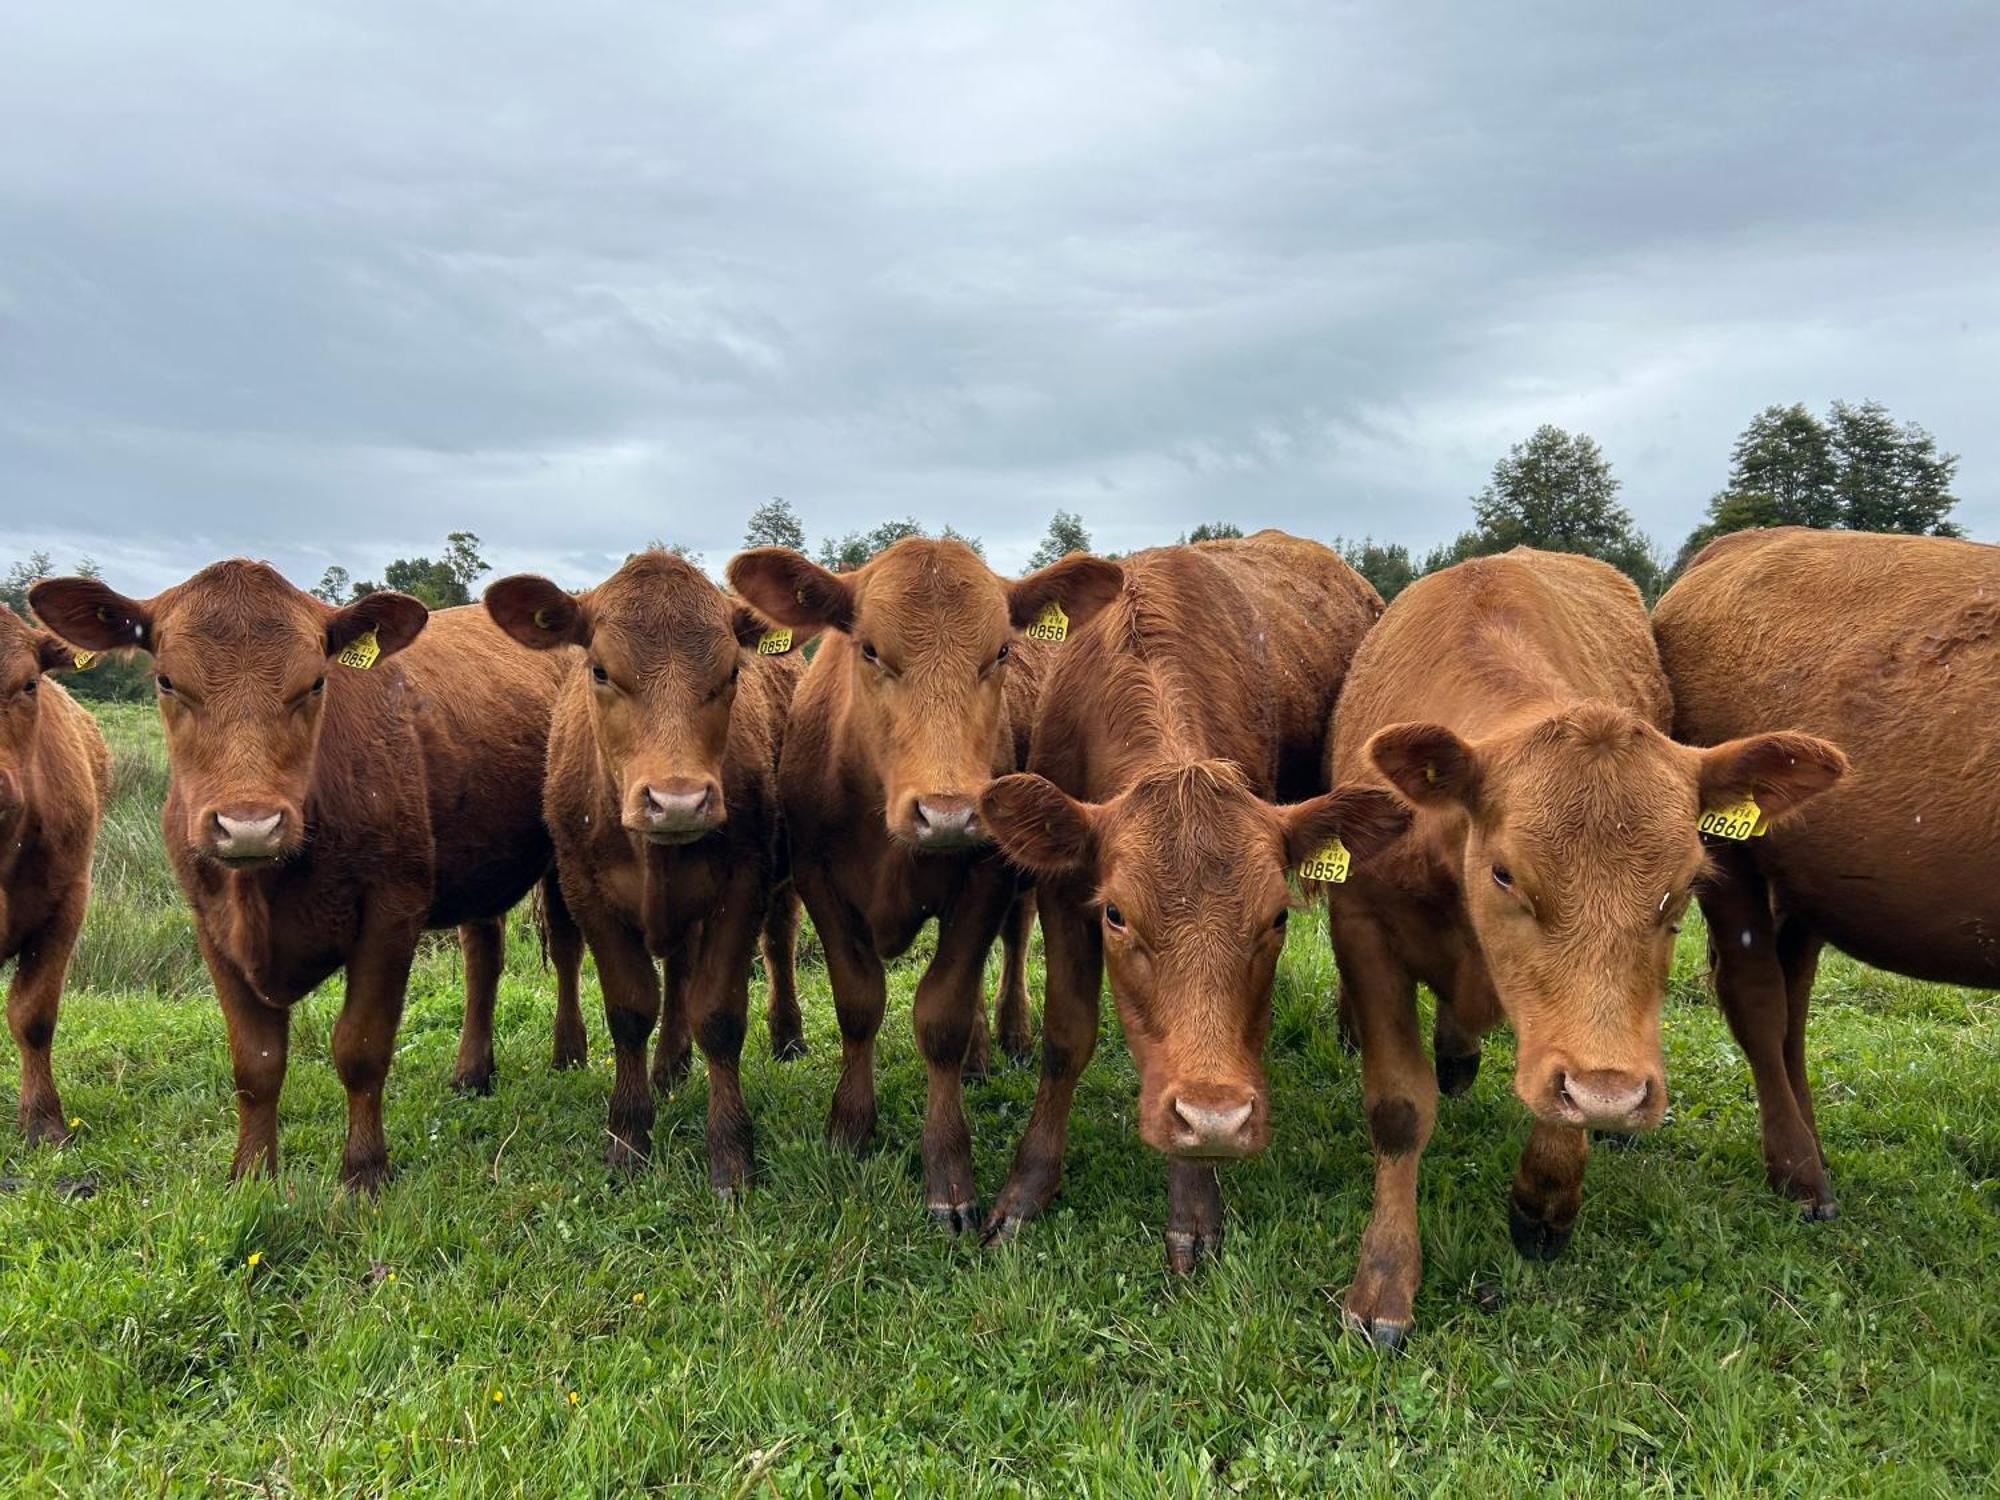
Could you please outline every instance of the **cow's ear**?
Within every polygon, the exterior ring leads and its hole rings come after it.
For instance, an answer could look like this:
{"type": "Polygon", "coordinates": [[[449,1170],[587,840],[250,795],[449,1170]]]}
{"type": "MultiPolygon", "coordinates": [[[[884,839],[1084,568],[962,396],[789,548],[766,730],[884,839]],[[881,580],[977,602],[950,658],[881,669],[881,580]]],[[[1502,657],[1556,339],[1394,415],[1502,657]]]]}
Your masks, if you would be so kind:
{"type": "Polygon", "coordinates": [[[39,581],[29,591],[29,606],[38,620],[76,647],[92,651],[105,651],[136,646],[151,651],[153,620],[151,602],[126,598],[93,577],[65,577],[39,581]]]}
{"type": "Polygon", "coordinates": [[[39,631],[31,635],[30,642],[35,652],[38,667],[42,672],[74,670],[78,649],[49,631],[39,631]]]}
{"type": "Polygon", "coordinates": [[[1782,818],[1815,796],[1835,785],[1849,769],[1847,757],[1837,746],[1812,736],[1793,732],[1775,732],[1738,739],[1700,751],[1699,788],[1703,811],[1717,810],[1741,802],[1745,796],[1753,797],[1767,820],[1782,818]]]}
{"type": "Polygon", "coordinates": [[[1009,590],[1009,618],[1016,629],[1023,629],[1035,622],[1051,602],[1058,604],[1068,619],[1070,629],[1080,627],[1116,597],[1124,585],[1124,572],[1117,563],[1086,554],[1072,554],[1013,583],[1009,590]]]}
{"type": "Polygon", "coordinates": [[[979,798],[979,818],[1005,854],[1015,863],[1035,873],[1053,874],[1079,871],[1089,866],[1093,857],[1092,829],[1097,808],[1069,797],[1047,779],[1034,774],[1011,774],[990,782],[979,798]]]}
{"type": "Polygon", "coordinates": [[[1410,803],[1419,806],[1459,805],[1471,810],[1479,794],[1480,772],[1476,750],[1445,726],[1407,722],[1382,728],[1370,741],[1366,751],[1378,769],[1410,803]]]}
{"type": "Polygon", "coordinates": [[[483,592],[484,606],[497,625],[515,640],[534,649],[548,649],[569,644],[586,645],[589,635],[583,602],[544,577],[523,573],[499,579],[483,592]]]}
{"type": "Polygon", "coordinates": [[[430,612],[421,601],[409,595],[392,591],[381,591],[366,595],[353,603],[329,613],[326,620],[325,643],[328,656],[335,656],[372,631],[378,648],[374,660],[392,655],[409,645],[425,628],[430,612]]]}
{"type": "Polygon", "coordinates": [[[746,649],[778,655],[799,651],[819,635],[821,628],[813,626],[774,626],[759,613],[740,601],[731,601],[731,628],[740,646],[746,649]]]}
{"type": "Polygon", "coordinates": [[[1296,805],[1278,809],[1284,824],[1287,868],[1294,868],[1311,858],[1337,837],[1354,857],[1365,860],[1389,845],[1406,830],[1412,818],[1410,807],[1388,790],[1371,786],[1343,787],[1296,805]]]}
{"type": "Polygon", "coordinates": [[[790,548],[764,547],[740,553],[729,562],[726,572],[732,589],[768,620],[793,627],[814,626],[846,631],[854,620],[855,600],[851,582],[826,570],[790,548]]]}

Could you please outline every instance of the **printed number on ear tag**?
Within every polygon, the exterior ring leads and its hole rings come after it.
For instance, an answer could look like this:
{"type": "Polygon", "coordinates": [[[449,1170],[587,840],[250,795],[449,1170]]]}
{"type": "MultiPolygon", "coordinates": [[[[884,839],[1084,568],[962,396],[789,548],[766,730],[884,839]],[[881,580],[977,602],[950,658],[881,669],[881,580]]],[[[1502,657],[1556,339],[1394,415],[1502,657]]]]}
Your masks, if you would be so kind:
{"type": "Polygon", "coordinates": [[[76,650],[73,656],[73,669],[80,671],[89,669],[99,657],[97,652],[85,650],[76,650]]]}
{"type": "Polygon", "coordinates": [[[1339,838],[1335,838],[1324,845],[1314,854],[1297,867],[1298,876],[1304,880],[1325,883],[1344,883],[1348,877],[1351,865],[1351,854],[1339,838]]]}
{"type": "Polygon", "coordinates": [[[1701,833],[1740,842],[1764,834],[1769,824],[1754,797],[1747,796],[1737,802],[1725,807],[1704,811],[1697,826],[1701,833]]]}
{"type": "Polygon", "coordinates": [[[786,654],[792,650],[794,638],[792,629],[788,627],[775,627],[762,633],[758,640],[756,652],[760,655],[772,656],[786,654]]]}
{"type": "Polygon", "coordinates": [[[1023,633],[1030,639],[1053,643],[1063,642],[1066,638],[1070,620],[1057,600],[1050,600],[1023,633]]]}
{"type": "Polygon", "coordinates": [[[347,645],[335,658],[341,665],[360,670],[368,670],[382,654],[376,629],[370,628],[347,645]]]}

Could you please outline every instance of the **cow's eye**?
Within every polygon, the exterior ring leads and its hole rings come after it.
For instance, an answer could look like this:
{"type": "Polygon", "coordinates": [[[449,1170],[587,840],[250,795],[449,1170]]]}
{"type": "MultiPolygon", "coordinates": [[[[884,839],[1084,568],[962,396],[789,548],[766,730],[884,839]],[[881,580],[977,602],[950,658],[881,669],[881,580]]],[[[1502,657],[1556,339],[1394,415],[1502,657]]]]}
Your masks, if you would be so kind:
{"type": "Polygon", "coordinates": [[[1280,909],[1272,923],[1272,930],[1280,932],[1286,931],[1288,925],[1289,909],[1280,909]]]}
{"type": "Polygon", "coordinates": [[[1107,904],[1104,908],[1103,913],[1106,924],[1116,931],[1123,931],[1127,928],[1123,914],[1115,904],[1107,904]]]}
{"type": "Polygon", "coordinates": [[[1496,864],[1491,869],[1492,878],[1497,886],[1503,890],[1512,892],[1514,888],[1513,876],[1510,870],[1504,865],[1496,864]]]}
{"type": "Polygon", "coordinates": [[[741,668],[741,664],[739,663],[732,667],[728,681],[732,685],[736,684],[740,676],[741,668]]]}
{"type": "Polygon", "coordinates": [[[23,684],[21,691],[28,696],[34,696],[38,690],[38,678],[30,677],[23,684]]]}
{"type": "Polygon", "coordinates": [[[860,647],[861,653],[864,660],[871,665],[880,666],[880,659],[872,643],[864,641],[860,647]]]}
{"type": "Polygon", "coordinates": [[[319,696],[323,691],[326,678],[322,675],[315,680],[311,687],[310,692],[313,696],[319,696]]]}
{"type": "Polygon", "coordinates": [[[169,677],[164,674],[159,674],[156,678],[156,687],[162,694],[172,694],[175,688],[169,677]]]}
{"type": "Polygon", "coordinates": [[[609,680],[608,672],[601,664],[593,662],[590,668],[593,680],[600,685],[607,684],[609,680]]]}
{"type": "Polygon", "coordinates": [[[1012,642],[1002,643],[996,655],[995,665],[1004,665],[1010,658],[1012,647],[1012,642]]]}

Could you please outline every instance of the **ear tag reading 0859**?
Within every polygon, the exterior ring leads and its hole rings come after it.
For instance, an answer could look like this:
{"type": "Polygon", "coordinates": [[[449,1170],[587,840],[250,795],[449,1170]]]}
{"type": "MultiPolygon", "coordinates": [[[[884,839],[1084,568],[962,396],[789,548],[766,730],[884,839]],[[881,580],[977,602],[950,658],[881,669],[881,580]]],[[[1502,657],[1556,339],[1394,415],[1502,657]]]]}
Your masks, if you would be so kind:
{"type": "Polygon", "coordinates": [[[76,650],[73,656],[73,666],[75,670],[81,671],[89,669],[99,657],[97,652],[85,650],[76,650]]]}
{"type": "Polygon", "coordinates": [[[1701,833],[1736,841],[1742,841],[1766,833],[1768,822],[1754,797],[1746,796],[1737,802],[1725,807],[1704,811],[1697,826],[1701,833]]]}
{"type": "Polygon", "coordinates": [[[1297,867],[1298,876],[1304,880],[1326,883],[1344,883],[1349,876],[1352,856],[1341,840],[1335,837],[1297,867]]]}
{"type": "Polygon", "coordinates": [[[1069,619],[1057,600],[1050,600],[1024,632],[1028,638],[1051,643],[1060,643],[1066,639],[1069,623],[1069,619]]]}
{"type": "Polygon", "coordinates": [[[771,656],[787,654],[792,650],[794,638],[792,629],[788,627],[774,627],[763,632],[757,642],[757,651],[759,655],[771,656]]]}
{"type": "Polygon", "coordinates": [[[341,665],[360,670],[368,670],[381,655],[381,648],[375,629],[370,628],[347,645],[335,658],[341,665]]]}

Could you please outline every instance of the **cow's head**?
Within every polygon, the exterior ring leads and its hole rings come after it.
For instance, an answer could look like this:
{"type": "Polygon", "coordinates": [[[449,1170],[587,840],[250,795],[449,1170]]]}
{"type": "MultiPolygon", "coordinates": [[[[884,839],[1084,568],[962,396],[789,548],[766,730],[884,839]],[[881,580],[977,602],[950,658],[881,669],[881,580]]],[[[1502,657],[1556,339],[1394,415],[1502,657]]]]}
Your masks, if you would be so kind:
{"type": "Polygon", "coordinates": [[[69,668],[73,665],[74,649],[49,632],[30,626],[5,605],[0,603],[0,839],[8,835],[24,807],[29,763],[40,718],[43,678],[49,673],[69,668]]]}
{"type": "Polygon", "coordinates": [[[357,669],[332,660],[353,646],[366,653],[372,639],[376,662],[403,648],[425,627],[425,605],[403,594],[384,591],[337,609],[294,587],[267,564],[239,559],[216,563],[148,601],[126,598],[95,579],[75,577],[44,581],[31,590],[31,607],[66,639],[93,652],[133,646],[151,652],[171,772],[187,814],[182,836],[193,853],[232,868],[256,868],[299,852],[307,836],[305,807],[318,753],[325,691],[331,678],[357,669]]]}
{"type": "Polygon", "coordinates": [[[1296,805],[1275,806],[1254,795],[1233,763],[1208,761],[1151,772],[1108,803],[1079,803],[1042,776],[1013,774],[993,782],[980,798],[980,816],[1008,857],[1034,872],[1083,880],[1094,892],[1112,990],[1140,1078],[1139,1131],[1149,1146],[1180,1157],[1219,1158],[1253,1155],[1269,1142],[1269,1101],[1261,1057],[1271,1023],[1271,989],[1293,902],[1287,874],[1337,836],[1359,860],[1376,852],[1405,829],[1411,814],[1397,798],[1379,787],[1344,788],[1296,805]]]}
{"type": "Polygon", "coordinates": [[[1465,905],[1499,998],[1518,1035],[1515,1090],[1537,1117],[1549,1123],[1624,1130],[1656,1127],[1666,1108],[1660,1015],[1675,932],[1707,861],[1697,824],[1702,814],[1754,796],[1767,819],[1780,820],[1840,779],[1847,762],[1836,746],[1798,733],[1764,734],[1701,750],[1683,747],[1623,709],[1593,702],[1473,743],[1438,725],[1402,724],[1381,729],[1367,746],[1375,765],[1411,802],[1453,818],[1463,832],[1461,879],[1465,905]]]}
{"type": "Polygon", "coordinates": [[[601,585],[574,596],[542,577],[521,574],[497,581],[485,591],[485,606],[503,630],[528,646],[545,649],[572,644],[584,648],[592,726],[601,762],[617,790],[625,829],[653,843],[691,843],[718,829],[726,819],[723,768],[737,683],[746,649],[753,651],[767,627],[747,607],[729,598],[692,563],[658,550],[635,556],[601,585]]]}
{"type": "Polygon", "coordinates": [[[731,584],[755,609],[779,624],[827,628],[840,634],[823,647],[835,669],[851,673],[861,743],[883,792],[886,825],[893,836],[924,850],[958,849],[986,841],[975,810],[979,792],[995,774],[1012,768],[1004,694],[1008,657],[1021,633],[1055,602],[1075,630],[1117,595],[1124,575],[1116,563],[1074,554],[1016,581],[1001,578],[965,545],[954,540],[909,539],[898,543],[852,573],[834,575],[787,548],[763,548],[740,554],[728,566],[731,584]]]}

